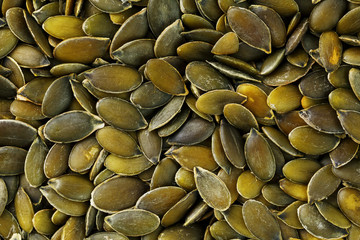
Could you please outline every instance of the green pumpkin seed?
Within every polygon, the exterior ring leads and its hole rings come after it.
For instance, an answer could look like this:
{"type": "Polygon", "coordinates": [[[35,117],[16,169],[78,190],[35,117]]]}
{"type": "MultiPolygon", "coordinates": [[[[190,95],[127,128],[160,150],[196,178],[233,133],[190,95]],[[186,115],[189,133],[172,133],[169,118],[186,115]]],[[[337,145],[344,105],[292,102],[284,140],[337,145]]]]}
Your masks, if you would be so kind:
{"type": "Polygon", "coordinates": [[[358,22],[358,16],[360,12],[360,10],[355,8],[350,11],[349,11],[343,16],[341,18],[338,22],[336,27],[336,31],[340,34],[354,34],[360,31],[360,25],[358,22]]]}
{"type": "Polygon", "coordinates": [[[18,147],[4,146],[5,147],[0,147],[0,175],[5,176],[13,175],[17,175],[23,173],[25,160],[27,153],[27,151],[18,147]]]}
{"type": "Polygon", "coordinates": [[[289,112],[290,111],[294,110],[300,106],[300,103],[302,95],[297,87],[293,85],[283,85],[285,86],[280,86],[274,89],[269,95],[267,99],[267,103],[269,107],[279,113],[289,112]],[[285,103],[281,100],[284,98],[288,99],[285,103]]]}
{"type": "Polygon", "coordinates": [[[360,193],[358,189],[354,188],[347,187],[340,189],[337,196],[337,200],[340,208],[344,214],[353,224],[358,225],[359,225],[358,213],[358,209],[360,193]]]}
{"type": "Polygon", "coordinates": [[[83,22],[82,27],[83,30],[85,34],[89,36],[102,37],[107,37],[112,38],[117,30],[117,28],[110,19],[109,15],[104,13],[99,13],[93,15],[89,17],[83,22]]]}
{"type": "Polygon", "coordinates": [[[171,99],[171,95],[161,91],[155,87],[153,83],[151,82],[146,82],[139,87],[131,93],[130,100],[133,104],[139,108],[144,109],[151,109],[159,107],[165,104],[171,99]],[[151,93],[151,98],[149,97],[150,95],[151,93]]]}
{"type": "Polygon", "coordinates": [[[156,37],[158,37],[165,28],[176,20],[179,19],[181,15],[179,3],[178,2],[173,0],[169,1],[160,0],[162,1],[149,0],[147,7],[148,11],[147,18],[148,18],[149,26],[151,30],[156,37]],[[162,9],[167,9],[167,11],[162,11],[162,9]]]}
{"type": "Polygon", "coordinates": [[[131,176],[139,174],[150,168],[153,164],[145,157],[143,155],[138,157],[132,158],[124,158],[116,156],[116,155],[111,154],[106,157],[104,164],[106,168],[115,173],[124,176],[131,176]]]}
{"type": "Polygon", "coordinates": [[[49,209],[43,209],[37,212],[36,212],[33,218],[34,229],[39,233],[42,234],[47,235],[51,235],[57,230],[57,226],[51,222],[51,217],[53,213],[53,210],[49,209]]]}
{"type": "Polygon", "coordinates": [[[278,184],[267,184],[262,188],[261,193],[262,191],[262,196],[270,203],[276,206],[287,206],[293,202],[295,201],[295,199],[286,194],[279,186],[278,184]]]}
{"type": "Polygon", "coordinates": [[[186,191],[178,187],[172,186],[166,186],[164,187],[160,187],[147,192],[140,197],[137,202],[135,206],[137,208],[146,210],[156,214],[156,215],[160,216],[164,215],[167,211],[186,195],[186,191]]]}
{"type": "Polygon", "coordinates": [[[360,47],[353,47],[346,49],[343,53],[343,62],[348,64],[353,65],[360,66],[360,59],[359,57],[360,47]]]}
{"type": "Polygon", "coordinates": [[[333,109],[338,110],[347,110],[360,111],[360,101],[357,99],[352,90],[344,88],[337,88],[330,93],[328,99],[329,97],[329,102],[333,109]]]}
{"type": "MultiPolygon", "coordinates": [[[[193,30],[181,33],[181,34],[186,40],[191,41],[197,41],[205,43],[209,43],[209,44],[214,45],[223,35],[224,34],[216,30],[210,29],[195,29],[193,30]]],[[[207,44],[203,45],[205,46],[207,44]]]]}
{"type": "Polygon", "coordinates": [[[109,2],[104,2],[96,0],[90,0],[91,4],[101,11],[103,12],[110,13],[118,13],[124,11],[132,7],[131,3],[127,2],[113,0],[107,1],[109,2]]]}
{"type": "Polygon", "coordinates": [[[54,76],[58,76],[59,77],[65,75],[67,75],[73,73],[80,73],[89,69],[89,66],[83,64],[77,63],[62,63],[64,64],[59,64],[54,66],[50,69],[50,73],[54,76]]]}
{"type": "MultiPolygon", "coordinates": [[[[187,28],[191,30],[198,29],[203,29],[201,28],[210,29],[214,29],[213,25],[207,20],[201,16],[195,15],[196,11],[195,13],[188,13],[182,14],[181,19],[184,24],[187,28]]],[[[181,3],[180,6],[181,8],[181,3]]]]}
{"type": "Polygon", "coordinates": [[[23,98],[24,100],[32,102],[38,105],[40,105],[42,102],[47,89],[52,83],[54,79],[52,78],[46,78],[40,77],[34,79],[25,85],[21,87],[18,91],[18,99],[23,98]]]}
{"type": "Polygon", "coordinates": [[[305,203],[300,201],[296,201],[290,204],[280,212],[277,215],[279,219],[287,225],[295,229],[303,229],[303,227],[300,222],[297,214],[297,210],[300,206],[304,204],[305,203]]]}
{"type": "Polygon", "coordinates": [[[158,216],[148,211],[140,209],[132,209],[130,210],[124,210],[117,213],[113,215],[106,217],[105,220],[114,230],[123,234],[127,236],[140,236],[148,234],[156,230],[160,224],[160,220],[158,216]]]}
{"type": "Polygon", "coordinates": [[[88,90],[79,83],[73,80],[70,80],[71,87],[73,92],[74,96],[79,103],[84,109],[93,114],[97,113],[96,112],[96,104],[95,100],[88,91],[88,90]]]}
{"type": "Polygon", "coordinates": [[[13,120],[7,119],[1,119],[0,122],[0,145],[5,145],[21,147],[28,147],[32,143],[36,136],[36,129],[29,125],[20,121],[13,120]]]}
{"type": "Polygon", "coordinates": [[[244,131],[248,132],[252,128],[254,128],[259,129],[258,124],[254,115],[247,108],[240,104],[231,103],[224,106],[224,115],[228,122],[237,128],[244,131]]]}
{"type": "Polygon", "coordinates": [[[61,225],[65,224],[69,217],[69,216],[63,213],[58,210],[56,210],[53,214],[51,218],[51,221],[56,225],[61,225]]]}
{"type": "Polygon", "coordinates": [[[246,80],[251,81],[258,82],[261,81],[257,79],[248,74],[238,70],[232,68],[227,66],[227,65],[216,62],[211,62],[207,60],[206,62],[212,66],[214,68],[227,77],[232,78],[238,80],[246,80]]]}
{"type": "Polygon", "coordinates": [[[243,198],[250,199],[255,198],[261,194],[261,191],[262,187],[267,183],[257,178],[251,171],[247,170],[240,174],[237,180],[237,182],[236,187],[238,192],[243,198]]]}
{"type": "Polygon", "coordinates": [[[326,104],[319,104],[321,105],[316,105],[306,109],[301,110],[299,113],[300,116],[308,125],[321,132],[332,134],[340,134],[344,133],[344,130],[343,130],[337,117],[335,112],[330,105],[326,104]],[[326,123],[324,120],[322,119],[326,119],[326,123]]]}
{"type": "Polygon", "coordinates": [[[42,7],[32,12],[32,15],[39,24],[41,24],[48,18],[52,16],[60,14],[59,13],[59,2],[52,2],[42,6],[42,7]]]}
{"type": "Polygon", "coordinates": [[[260,74],[259,70],[250,64],[242,60],[231,56],[221,55],[214,55],[214,58],[218,61],[228,66],[238,70],[242,71],[251,75],[256,76],[260,74]]]}
{"type": "Polygon", "coordinates": [[[32,220],[34,216],[34,211],[32,203],[29,197],[22,187],[20,187],[17,192],[15,198],[14,202],[15,204],[15,210],[17,218],[19,222],[20,227],[25,231],[29,233],[31,232],[33,228],[33,224],[32,220]]]}
{"type": "Polygon", "coordinates": [[[105,158],[107,157],[108,153],[103,148],[99,153],[97,158],[92,167],[89,173],[89,180],[93,181],[97,175],[102,169],[102,168],[104,165],[105,158]]]}
{"type": "Polygon", "coordinates": [[[303,49],[299,48],[297,48],[290,54],[286,56],[287,61],[293,65],[299,67],[306,67],[309,61],[309,56],[303,49]]]}
{"type": "Polygon", "coordinates": [[[310,233],[316,237],[323,238],[341,238],[347,235],[347,231],[331,224],[323,218],[317,209],[314,205],[307,204],[303,204],[305,205],[300,206],[297,211],[298,213],[299,219],[304,228],[310,233]]]}
{"type": "Polygon", "coordinates": [[[124,235],[119,233],[113,232],[98,232],[91,235],[84,239],[87,240],[102,240],[108,238],[115,240],[128,240],[128,238],[124,235]]]}
{"type": "MultiPolygon", "coordinates": [[[[283,49],[276,50],[265,59],[261,67],[260,72],[261,75],[268,75],[274,71],[281,63],[285,56],[285,48],[281,48],[283,49]]],[[[291,65],[287,66],[290,68],[291,65]]]]}
{"type": "MultiPolygon", "coordinates": [[[[9,68],[12,72],[8,77],[9,80],[17,87],[21,89],[25,84],[25,78],[22,70],[15,60],[8,56],[4,58],[3,63],[2,63],[4,67],[9,68]]],[[[7,38],[9,42],[10,40],[12,40],[7,38]]],[[[18,93],[19,95],[20,91],[20,89],[18,93]]]]}
{"type": "Polygon", "coordinates": [[[35,42],[28,28],[23,26],[27,26],[24,18],[23,9],[19,7],[15,6],[10,8],[6,11],[6,19],[9,27],[13,34],[20,40],[26,43],[32,44],[36,43],[35,42]]]}
{"type": "Polygon", "coordinates": [[[331,160],[334,167],[337,168],[341,167],[348,163],[354,158],[358,151],[359,147],[359,145],[350,138],[348,137],[346,138],[341,140],[340,144],[332,151],[331,151],[329,155],[331,160]]]}
{"type": "Polygon", "coordinates": [[[84,111],[71,111],[58,115],[53,118],[49,120],[45,126],[44,131],[45,137],[49,140],[58,143],[67,143],[72,142],[79,141],[85,138],[98,129],[102,128],[104,125],[100,118],[84,111]],[[61,134],[58,134],[59,129],[61,130],[61,134]],[[81,127],[78,125],[81,124],[81,127]]]}
{"type": "Polygon", "coordinates": [[[5,42],[6,40],[6,45],[4,45],[1,49],[0,54],[0,58],[2,58],[6,56],[16,47],[18,40],[14,34],[7,28],[1,28],[0,31],[0,38],[1,42],[5,42]]]}
{"type": "Polygon", "coordinates": [[[180,165],[186,169],[193,172],[193,168],[197,166],[201,166],[201,167],[212,171],[216,169],[218,166],[215,161],[212,155],[211,149],[207,147],[203,146],[196,145],[194,146],[184,146],[179,148],[172,151],[171,154],[180,165]]]}
{"type": "Polygon", "coordinates": [[[143,195],[148,189],[147,185],[138,178],[130,177],[126,177],[116,176],[105,181],[95,187],[91,194],[91,205],[100,211],[110,213],[114,213],[127,208],[134,206],[139,197],[143,195]],[[116,194],[113,194],[115,190],[116,194]]]}
{"type": "Polygon", "coordinates": [[[126,101],[119,98],[103,98],[97,102],[96,109],[100,117],[107,123],[119,129],[131,131],[136,130],[143,129],[147,127],[147,122],[138,109],[130,103],[126,101]]]}
{"type": "Polygon", "coordinates": [[[224,212],[223,213],[224,217],[226,221],[231,227],[233,229],[238,233],[246,237],[250,238],[254,238],[254,236],[247,228],[244,221],[243,216],[242,210],[242,206],[233,204],[229,209],[224,212]]]}
{"type": "Polygon", "coordinates": [[[346,1],[341,1],[327,0],[321,2],[315,6],[313,10],[312,10],[309,18],[310,28],[311,29],[316,32],[323,32],[328,31],[335,27],[337,23],[342,16],[345,11],[346,7],[346,1]],[[326,14],[331,10],[329,9],[334,9],[333,13],[331,14],[326,14]]]}
{"type": "Polygon", "coordinates": [[[360,141],[360,137],[358,132],[356,128],[354,127],[353,123],[357,122],[357,120],[360,115],[360,113],[356,111],[344,110],[339,110],[337,111],[338,117],[342,126],[346,132],[356,143],[359,143],[360,141]]]}
{"type": "Polygon", "coordinates": [[[71,86],[69,81],[70,77],[71,76],[65,76],[57,79],[49,86],[45,93],[43,101],[41,108],[44,115],[48,117],[53,117],[65,111],[70,105],[73,95],[71,90],[71,86]],[[62,99],[62,101],[58,101],[58,99],[62,99]]]}
{"type": "Polygon", "coordinates": [[[155,56],[159,58],[161,57],[172,56],[176,55],[176,51],[177,47],[183,43],[183,39],[182,35],[179,34],[184,31],[184,28],[180,19],[178,19],[164,29],[157,39],[155,43],[154,50],[155,56]]]}
{"type": "Polygon", "coordinates": [[[85,237],[85,221],[83,217],[70,217],[65,224],[62,231],[61,238],[63,240],[68,240],[72,239],[77,240],[84,239],[85,237]],[[78,229],[78,231],[74,231],[74,229],[78,229]]]}
{"type": "Polygon", "coordinates": [[[244,8],[236,7],[231,7],[227,13],[227,17],[230,26],[233,31],[237,34],[240,39],[251,46],[264,52],[268,54],[271,53],[271,37],[269,29],[263,21],[255,14],[251,11],[244,8]],[[256,29],[258,30],[254,33],[252,29],[256,29]]]}
{"type": "Polygon", "coordinates": [[[310,204],[314,202],[315,201],[320,201],[328,197],[329,196],[337,189],[341,182],[341,179],[340,179],[333,174],[331,170],[333,166],[329,164],[323,167],[316,172],[312,177],[308,185],[308,200],[310,204]],[[326,183],[324,183],[324,179],[326,179],[326,183]]]}
{"type": "Polygon", "coordinates": [[[199,225],[193,224],[195,225],[188,226],[184,226],[178,225],[170,227],[165,229],[159,234],[158,239],[161,240],[166,240],[177,239],[181,240],[190,239],[202,239],[203,235],[203,230],[199,225]]]}
{"type": "Polygon", "coordinates": [[[67,215],[72,216],[80,216],[85,215],[88,208],[88,204],[87,203],[79,202],[75,202],[62,197],[55,192],[50,186],[44,186],[40,188],[40,190],[43,195],[49,202],[53,207],[67,215]]]}
{"type": "Polygon", "coordinates": [[[303,19],[298,25],[293,32],[287,42],[285,48],[285,55],[289,55],[291,53],[296,49],[300,42],[303,37],[307,31],[308,29],[309,24],[309,20],[307,19],[303,19]]]}
{"type": "Polygon", "coordinates": [[[1,193],[0,204],[0,211],[1,215],[3,213],[7,203],[8,199],[8,192],[7,187],[5,182],[1,177],[0,180],[0,189],[1,193]]]}
{"type": "Polygon", "coordinates": [[[258,201],[254,200],[247,200],[243,205],[242,212],[245,224],[249,231],[256,237],[261,239],[265,239],[270,237],[270,239],[281,239],[281,235],[280,228],[277,221],[269,210],[265,205],[258,201]],[[262,222],[267,224],[258,225],[262,222]]]}
{"type": "Polygon", "coordinates": [[[94,187],[92,183],[88,180],[79,175],[71,174],[66,174],[68,175],[63,175],[55,178],[51,178],[48,182],[48,185],[54,189],[59,195],[67,199],[78,202],[84,202],[90,200],[91,191],[92,191],[94,187]]]}
{"type": "Polygon", "coordinates": [[[114,176],[115,174],[115,173],[107,169],[105,169],[103,170],[97,174],[98,175],[94,178],[94,182],[93,180],[95,186],[96,186],[110,178],[114,176]]]}
{"type": "Polygon", "coordinates": [[[240,239],[244,237],[245,236],[241,235],[234,230],[226,221],[222,220],[221,221],[217,221],[212,224],[209,229],[211,236],[216,239],[240,239]]]}
{"type": "Polygon", "coordinates": [[[213,45],[209,43],[201,41],[192,41],[183,44],[177,48],[177,55],[183,59],[190,62],[191,61],[197,61],[212,60],[212,56],[211,51],[213,47],[213,45]]]}
{"type": "Polygon", "coordinates": [[[318,155],[323,154],[329,152],[335,148],[339,143],[340,139],[332,135],[326,134],[318,131],[308,126],[300,126],[292,130],[289,134],[289,139],[292,146],[296,149],[306,154],[318,155]]]}
{"type": "Polygon", "coordinates": [[[69,144],[54,144],[50,149],[45,159],[44,164],[44,173],[47,178],[52,178],[57,177],[63,174],[66,170],[68,166],[68,160],[71,150],[71,148],[69,144]]]}
{"type": "Polygon", "coordinates": [[[109,126],[99,129],[96,134],[96,138],[100,145],[107,151],[119,156],[127,158],[136,157],[142,154],[140,149],[135,140],[127,133],[109,126]]]}
{"type": "Polygon", "coordinates": [[[175,96],[177,97],[173,97],[154,117],[153,116],[149,124],[148,131],[152,131],[161,127],[170,122],[181,110],[181,108],[185,100],[185,97],[181,96],[175,96]]]}
{"type": "Polygon", "coordinates": [[[351,223],[343,214],[339,209],[333,206],[329,203],[324,201],[319,201],[321,202],[315,202],[315,205],[319,211],[322,216],[328,221],[334,225],[338,227],[346,229],[351,227],[351,223]]]}
{"type": "Polygon", "coordinates": [[[227,33],[223,36],[215,43],[213,48],[211,52],[214,54],[221,55],[233,54],[238,52],[239,48],[239,40],[237,36],[234,32],[231,32],[227,33]]]}
{"type": "Polygon", "coordinates": [[[359,184],[360,181],[358,180],[357,175],[358,177],[358,172],[356,171],[359,171],[360,167],[359,161],[352,161],[347,164],[346,165],[339,168],[332,168],[332,173],[333,171],[334,175],[340,178],[345,181],[355,184],[359,184]]]}
{"type": "Polygon", "coordinates": [[[221,141],[220,132],[220,128],[218,127],[216,127],[212,135],[212,139],[211,146],[212,154],[215,161],[226,173],[230,174],[231,168],[232,168],[232,164],[230,162],[227,158],[224,151],[221,141]]]}
{"type": "Polygon", "coordinates": [[[63,62],[71,62],[87,64],[93,62],[96,58],[100,58],[104,56],[109,46],[110,39],[106,38],[94,37],[74,37],[65,40],[61,42],[55,47],[54,52],[54,58],[63,62]],[[91,46],[91,48],[88,47],[91,46]]]}
{"type": "Polygon", "coordinates": [[[303,158],[299,158],[301,159],[295,159],[290,161],[285,164],[282,170],[285,177],[290,180],[294,182],[306,184],[308,183],[315,172],[320,169],[321,165],[317,162],[309,159],[303,158]]]}
{"type": "Polygon", "coordinates": [[[39,68],[44,67],[50,65],[50,62],[44,54],[39,50],[33,46],[32,45],[24,44],[18,44],[15,48],[10,54],[9,56],[13,58],[19,65],[20,66],[26,68],[39,68]]]}
{"type": "Polygon", "coordinates": [[[203,200],[211,207],[220,211],[225,211],[230,207],[231,201],[231,196],[229,190],[223,181],[217,176],[213,173],[207,170],[200,167],[195,167],[194,170],[195,182],[200,195],[203,200]],[[211,191],[215,189],[215,191],[211,191]]]}
{"type": "Polygon", "coordinates": [[[349,45],[357,47],[360,46],[360,39],[357,37],[350,35],[343,35],[339,36],[339,39],[343,42],[349,45]]]}
{"type": "Polygon", "coordinates": [[[252,127],[250,134],[246,140],[245,145],[245,155],[247,163],[249,167],[254,174],[256,176],[263,181],[270,181],[273,177],[275,173],[276,169],[275,160],[273,153],[268,143],[265,138],[261,136],[259,132],[252,127]]]}
{"type": "Polygon", "coordinates": [[[285,178],[279,181],[280,188],[286,193],[290,196],[298,200],[303,201],[308,201],[307,194],[307,185],[293,182],[285,178]]]}
{"type": "Polygon", "coordinates": [[[30,102],[15,100],[14,100],[11,105],[10,107],[10,111],[14,116],[25,119],[30,120],[40,120],[45,118],[41,111],[41,107],[30,102]]]}
{"type": "Polygon", "coordinates": [[[12,213],[5,209],[1,216],[0,217],[1,228],[0,229],[0,236],[7,240],[10,240],[13,235],[19,233],[21,231],[18,223],[16,219],[13,215],[12,213]]]}
{"type": "Polygon", "coordinates": [[[335,70],[340,66],[341,62],[342,45],[336,33],[329,31],[331,32],[326,32],[321,34],[319,42],[319,52],[321,61],[324,66],[324,67],[327,72],[331,72],[335,70]]]}

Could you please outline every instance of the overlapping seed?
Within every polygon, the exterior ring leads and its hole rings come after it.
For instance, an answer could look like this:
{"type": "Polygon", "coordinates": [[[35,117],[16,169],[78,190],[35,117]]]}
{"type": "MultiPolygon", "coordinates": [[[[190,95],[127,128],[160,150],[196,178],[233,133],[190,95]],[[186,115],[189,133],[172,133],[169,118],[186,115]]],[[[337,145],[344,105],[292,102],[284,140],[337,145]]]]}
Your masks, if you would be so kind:
{"type": "Polygon", "coordinates": [[[360,163],[358,153],[360,134],[357,126],[360,119],[359,50],[359,0],[253,0],[110,0],[2,0],[0,6],[0,236],[4,239],[135,239],[151,240],[198,239],[202,240],[259,239],[357,239],[359,234],[359,179],[360,163]]]}

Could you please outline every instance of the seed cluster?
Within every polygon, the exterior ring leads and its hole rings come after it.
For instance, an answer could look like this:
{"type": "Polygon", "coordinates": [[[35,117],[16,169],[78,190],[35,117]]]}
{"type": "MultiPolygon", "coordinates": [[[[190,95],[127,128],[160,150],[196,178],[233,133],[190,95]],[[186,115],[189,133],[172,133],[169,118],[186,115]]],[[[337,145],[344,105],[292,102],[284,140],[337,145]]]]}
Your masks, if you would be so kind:
{"type": "Polygon", "coordinates": [[[1,13],[0,24],[0,239],[59,240],[233,240],[246,239],[273,240],[360,239],[360,159],[358,155],[360,134],[360,0],[344,0],[0,0],[1,13]]]}

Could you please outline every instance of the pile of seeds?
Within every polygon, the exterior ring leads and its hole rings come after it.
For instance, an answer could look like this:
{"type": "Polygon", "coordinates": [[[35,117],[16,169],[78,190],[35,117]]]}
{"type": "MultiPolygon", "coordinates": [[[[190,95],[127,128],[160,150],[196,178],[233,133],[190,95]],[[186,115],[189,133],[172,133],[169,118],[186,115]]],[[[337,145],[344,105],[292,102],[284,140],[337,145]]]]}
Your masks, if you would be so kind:
{"type": "Polygon", "coordinates": [[[2,239],[102,240],[222,240],[249,239],[272,240],[360,239],[360,159],[358,155],[360,134],[360,0],[62,0],[0,0],[2,16],[0,20],[0,235],[2,239]]]}

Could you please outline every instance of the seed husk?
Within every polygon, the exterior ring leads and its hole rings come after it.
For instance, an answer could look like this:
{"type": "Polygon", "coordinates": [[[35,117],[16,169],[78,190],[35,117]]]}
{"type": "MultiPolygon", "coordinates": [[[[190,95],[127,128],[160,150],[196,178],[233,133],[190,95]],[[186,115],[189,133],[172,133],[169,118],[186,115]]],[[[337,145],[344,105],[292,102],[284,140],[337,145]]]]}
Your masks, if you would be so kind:
{"type": "Polygon", "coordinates": [[[279,181],[280,188],[286,193],[290,196],[298,200],[307,202],[308,198],[307,197],[307,185],[293,182],[285,178],[279,181]]]}
{"type": "Polygon", "coordinates": [[[99,117],[91,114],[84,111],[70,111],[56,116],[49,120],[45,126],[44,131],[45,137],[49,140],[58,143],[66,143],[79,141],[85,138],[91,134],[98,129],[104,127],[104,124],[99,117]],[[58,134],[59,130],[62,133],[58,134]]]}
{"type": "Polygon", "coordinates": [[[298,213],[299,219],[304,228],[309,232],[316,237],[323,238],[341,238],[347,235],[347,231],[332,224],[325,220],[326,219],[322,216],[314,205],[307,204],[303,204],[305,205],[300,206],[297,211],[298,213]]]}
{"type": "Polygon", "coordinates": [[[156,230],[160,224],[160,220],[158,216],[148,211],[140,209],[132,209],[130,210],[124,210],[110,216],[105,217],[105,221],[110,225],[112,229],[123,234],[127,236],[140,236],[148,234],[156,230]]]}
{"type": "Polygon", "coordinates": [[[207,170],[200,167],[195,167],[194,169],[195,181],[197,188],[202,199],[211,207],[220,211],[224,211],[230,207],[231,201],[231,196],[229,190],[223,181],[213,173],[207,170]],[[212,189],[216,189],[215,191],[211,191],[212,189]]]}

